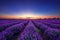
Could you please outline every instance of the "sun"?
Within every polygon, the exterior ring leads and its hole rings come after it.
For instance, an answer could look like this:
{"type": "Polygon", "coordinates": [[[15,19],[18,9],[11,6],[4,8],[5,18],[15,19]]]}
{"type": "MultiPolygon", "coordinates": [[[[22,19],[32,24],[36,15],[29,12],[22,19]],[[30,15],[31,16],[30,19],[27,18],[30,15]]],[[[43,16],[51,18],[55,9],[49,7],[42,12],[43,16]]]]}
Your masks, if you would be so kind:
{"type": "Polygon", "coordinates": [[[20,17],[29,19],[33,19],[38,17],[38,15],[32,14],[24,14],[20,15],[20,17]]]}

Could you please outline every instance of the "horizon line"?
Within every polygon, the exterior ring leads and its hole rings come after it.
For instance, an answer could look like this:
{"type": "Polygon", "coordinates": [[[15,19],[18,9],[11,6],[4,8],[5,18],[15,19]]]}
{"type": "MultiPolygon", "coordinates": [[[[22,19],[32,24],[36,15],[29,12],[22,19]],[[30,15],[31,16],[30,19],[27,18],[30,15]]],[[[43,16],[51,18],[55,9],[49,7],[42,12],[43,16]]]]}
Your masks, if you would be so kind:
{"type": "Polygon", "coordinates": [[[60,16],[37,16],[33,17],[35,16],[31,17],[27,17],[15,16],[6,16],[8,15],[2,16],[1,14],[0,18],[5,19],[38,19],[42,18],[40,19],[49,18],[60,18],[60,16]]]}

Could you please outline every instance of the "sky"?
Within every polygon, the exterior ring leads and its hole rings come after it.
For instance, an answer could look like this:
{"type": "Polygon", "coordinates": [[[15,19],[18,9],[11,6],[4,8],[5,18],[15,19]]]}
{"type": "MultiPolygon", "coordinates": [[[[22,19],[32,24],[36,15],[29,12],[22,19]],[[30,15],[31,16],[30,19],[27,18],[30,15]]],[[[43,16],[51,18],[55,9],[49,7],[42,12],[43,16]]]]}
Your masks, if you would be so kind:
{"type": "Polygon", "coordinates": [[[60,0],[0,0],[0,15],[4,16],[5,15],[12,15],[16,16],[17,14],[17,16],[23,14],[32,14],[42,16],[40,15],[44,16],[42,15],[46,16],[44,15],[49,16],[60,16],[60,0]]]}

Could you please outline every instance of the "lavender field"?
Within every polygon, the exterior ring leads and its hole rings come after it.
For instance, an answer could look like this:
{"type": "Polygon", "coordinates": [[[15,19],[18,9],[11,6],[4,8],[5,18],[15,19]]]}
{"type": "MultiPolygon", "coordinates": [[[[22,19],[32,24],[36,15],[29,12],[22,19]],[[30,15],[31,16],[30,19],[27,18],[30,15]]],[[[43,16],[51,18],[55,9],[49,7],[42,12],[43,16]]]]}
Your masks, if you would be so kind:
{"type": "Polygon", "coordinates": [[[20,20],[16,19],[0,19],[0,40],[60,40],[60,19],[58,20],[57,20],[53,19],[55,20],[51,19],[49,19],[51,20],[47,19],[33,20],[25,20],[21,19],[23,20],[18,19],[20,20]]]}

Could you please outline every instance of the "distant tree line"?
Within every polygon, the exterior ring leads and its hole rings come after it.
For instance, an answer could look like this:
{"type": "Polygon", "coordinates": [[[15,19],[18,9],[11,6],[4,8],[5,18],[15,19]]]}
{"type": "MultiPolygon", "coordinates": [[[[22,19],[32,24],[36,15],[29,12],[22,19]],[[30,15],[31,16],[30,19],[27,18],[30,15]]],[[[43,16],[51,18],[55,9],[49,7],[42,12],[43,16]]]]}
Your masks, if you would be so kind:
{"type": "MultiPolygon", "coordinates": [[[[45,21],[47,19],[51,20],[49,19],[54,20],[60,20],[60,18],[43,18],[45,21]]],[[[43,19],[41,18],[39,18],[39,19],[43,19]]]]}

